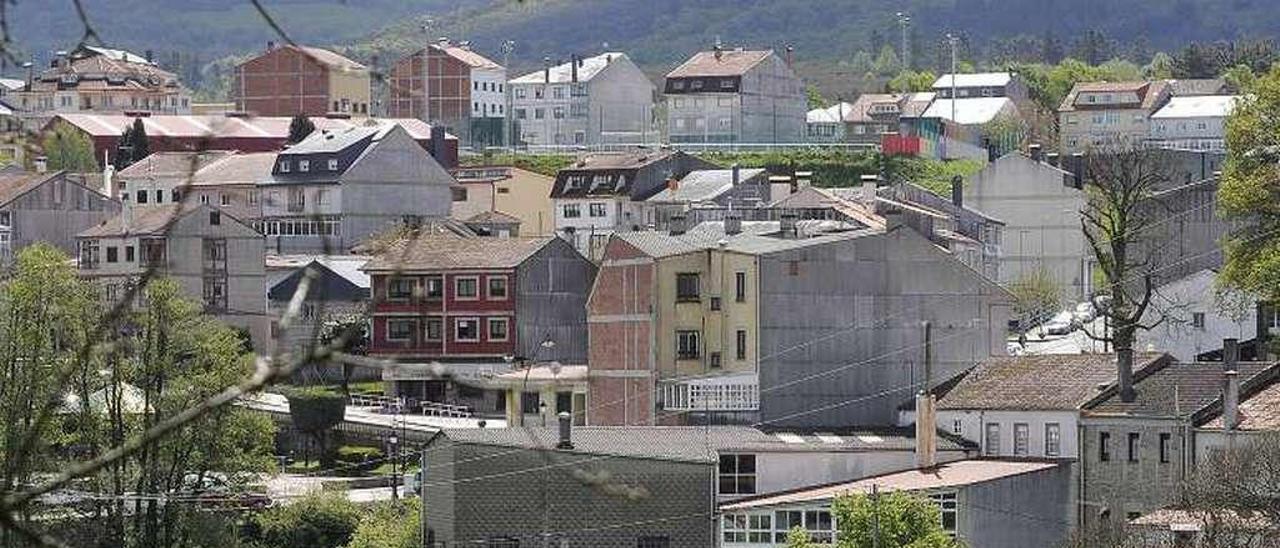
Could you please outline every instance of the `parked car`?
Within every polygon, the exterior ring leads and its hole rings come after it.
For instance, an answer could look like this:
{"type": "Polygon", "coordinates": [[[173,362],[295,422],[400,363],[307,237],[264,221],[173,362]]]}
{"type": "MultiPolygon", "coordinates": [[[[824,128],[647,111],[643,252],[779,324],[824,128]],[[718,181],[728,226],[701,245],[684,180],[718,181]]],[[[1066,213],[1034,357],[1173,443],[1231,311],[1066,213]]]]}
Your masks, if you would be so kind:
{"type": "Polygon", "coordinates": [[[1045,335],[1063,335],[1068,334],[1075,329],[1076,325],[1074,315],[1072,311],[1062,311],[1041,326],[1042,333],[1045,335]]]}
{"type": "Polygon", "coordinates": [[[1076,305],[1074,312],[1074,317],[1078,324],[1084,324],[1092,321],[1097,317],[1096,308],[1092,302],[1083,302],[1076,305]]]}

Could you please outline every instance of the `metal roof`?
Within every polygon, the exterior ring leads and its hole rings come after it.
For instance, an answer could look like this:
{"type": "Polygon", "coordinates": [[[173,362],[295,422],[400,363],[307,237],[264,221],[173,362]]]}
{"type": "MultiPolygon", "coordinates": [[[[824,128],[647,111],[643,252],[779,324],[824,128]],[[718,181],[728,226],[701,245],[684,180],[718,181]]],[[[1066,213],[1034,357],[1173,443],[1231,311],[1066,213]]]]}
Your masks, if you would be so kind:
{"type": "MultiPolygon", "coordinates": [[[[733,169],[715,169],[713,170],[697,170],[691,172],[678,182],[674,191],[669,187],[648,198],[647,202],[698,202],[712,200],[731,190],[733,186],[733,169]]],[[[739,185],[766,172],[763,168],[739,168],[739,185]]]]}
{"type": "Polygon", "coordinates": [[[1225,118],[1230,114],[1241,97],[1233,95],[1211,95],[1207,96],[1176,96],[1171,98],[1167,104],[1151,115],[1152,119],[1190,118],[1208,117],[1225,118]]]}
{"type": "Polygon", "coordinates": [[[807,112],[806,117],[806,123],[840,123],[852,115],[856,105],[846,102],[840,102],[829,107],[813,109],[807,112]]]}
{"type": "MultiPolygon", "coordinates": [[[[583,82],[589,81],[602,71],[613,62],[627,59],[626,53],[617,52],[607,52],[596,56],[581,59],[577,72],[578,81],[583,82]]],[[[510,84],[549,83],[569,83],[572,79],[573,72],[570,61],[550,68],[550,81],[546,77],[546,71],[540,70],[523,75],[511,80],[510,84]]]]}
{"type": "Polygon", "coordinates": [[[954,121],[963,125],[983,124],[991,121],[1008,109],[1017,109],[1012,100],[1006,97],[979,97],[954,99],[936,98],[922,116],[926,118],[941,118],[954,121]],[[953,100],[955,104],[954,115],[956,119],[952,120],[953,114],[952,104],[953,100]]]}
{"type": "Polygon", "coordinates": [[[952,80],[954,79],[956,87],[1003,87],[1008,85],[1012,79],[1012,74],[1007,72],[993,72],[991,73],[945,74],[938,78],[931,87],[935,90],[948,89],[952,87],[952,80]]]}

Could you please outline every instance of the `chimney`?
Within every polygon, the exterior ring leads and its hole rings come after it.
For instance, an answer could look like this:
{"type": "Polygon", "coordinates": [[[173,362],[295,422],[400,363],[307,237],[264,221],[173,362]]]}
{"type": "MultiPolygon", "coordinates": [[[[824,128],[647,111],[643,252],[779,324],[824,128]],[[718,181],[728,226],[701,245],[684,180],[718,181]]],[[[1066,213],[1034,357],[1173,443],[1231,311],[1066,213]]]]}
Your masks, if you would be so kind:
{"type": "Polygon", "coordinates": [[[1077,152],[1071,154],[1070,165],[1070,171],[1073,175],[1073,183],[1075,188],[1079,189],[1083,189],[1085,162],[1085,158],[1083,153],[1077,152]]]}
{"type": "Polygon", "coordinates": [[[114,198],[113,181],[115,170],[114,166],[110,160],[108,151],[104,150],[103,153],[103,162],[104,166],[103,173],[103,194],[109,198],[114,198]]]}
{"type": "Polygon", "coordinates": [[[1238,354],[1238,339],[1230,338],[1223,341],[1224,376],[1223,395],[1223,422],[1224,430],[1229,431],[1235,430],[1239,424],[1239,391],[1238,354]]]}
{"type": "Polygon", "coordinates": [[[780,234],[782,238],[792,239],[797,237],[797,217],[795,213],[787,211],[781,214],[780,219],[780,234]]]}
{"type": "Polygon", "coordinates": [[[67,66],[68,60],[67,61],[68,52],[64,50],[59,50],[55,52],[55,67],[60,68],[67,66]]]}
{"type": "Polygon", "coordinates": [[[572,54],[570,59],[571,71],[571,83],[578,83],[578,70],[579,66],[578,57],[576,54],[572,54]]]}
{"type": "Polygon", "coordinates": [[[1059,154],[1054,152],[1050,152],[1045,155],[1045,162],[1052,166],[1058,167],[1060,162],[1060,158],[1059,154]]]}
{"type": "Polygon", "coordinates": [[[1119,394],[1122,402],[1132,402],[1136,400],[1136,392],[1134,388],[1133,369],[1133,352],[1132,348],[1116,349],[1116,356],[1118,372],[1118,376],[1119,394]]]}
{"type": "Polygon", "coordinates": [[[572,441],[572,419],[570,413],[562,410],[557,416],[559,425],[559,441],[557,445],[557,449],[569,450],[574,448],[572,441]]]}
{"type": "Polygon", "coordinates": [[[667,179],[666,184],[667,189],[674,193],[679,190],[680,181],[674,178],[669,178],[671,179],[667,179]]]}
{"type": "Polygon", "coordinates": [[[737,187],[741,181],[740,177],[741,173],[739,164],[736,163],[731,166],[731,174],[732,172],[731,180],[732,186],[737,187]]]}
{"type": "Polygon", "coordinates": [[[801,190],[811,186],[812,172],[810,171],[797,171],[795,174],[796,186],[797,190],[801,190]]]}
{"type": "Polygon", "coordinates": [[[270,52],[271,51],[275,49],[275,42],[269,39],[266,43],[266,51],[270,52]]]}
{"type": "Polygon", "coordinates": [[[794,50],[794,46],[788,43],[785,48],[785,57],[786,63],[789,68],[793,67],[794,57],[793,59],[794,50]]]}
{"type": "Polygon", "coordinates": [[[34,160],[34,165],[36,173],[42,174],[47,172],[48,168],[47,161],[48,161],[47,156],[40,155],[42,156],[37,156],[34,160]]]}
{"type": "Polygon", "coordinates": [[[718,42],[714,45],[713,50],[714,58],[718,61],[722,60],[723,54],[723,46],[718,42]]]}
{"type": "Polygon", "coordinates": [[[951,199],[952,203],[955,207],[960,208],[964,206],[963,193],[963,177],[959,175],[954,175],[951,180],[951,199]]]}
{"type": "Polygon", "coordinates": [[[672,236],[678,236],[683,234],[687,231],[686,222],[686,217],[682,214],[678,214],[671,217],[669,223],[669,234],[672,236]]]}
{"type": "Polygon", "coordinates": [[[1043,162],[1043,152],[1041,144],[1032,144],[1028,146],[1028,151],[1029,155],[1033,161],[1038,162],[1043,162]]]}
{"type": "Polygon", "coordinates": [[[736,214],[731,214],[726,217],[724,224],[724,231],[726,235],[736,235],[742,233],[742,221],[740,216],[736,214]]]}
{"type": "Polygon", "coordinates": [[[543,63],[544,61],[544,83],[549,84],[550,82],[550,76],[551,60],[549,56],[544,56],[543,63]]]}
{"type": "Polygon", "coordinates": [[[443,166],[450,166],[450,161],[446,158],[447,144],[447,138],[445,128],[439,124],[432,124],[430,127],[430,133],[429,152],[434,159],[443,166]]]}
{"type": "Polygon", "coordinates": [[[876,202],[878,183],[878,175],[874,174],[865,174],[860,176],[861,186],[861,198],[864,203],[868,205],[872,205],[876,202]]]}

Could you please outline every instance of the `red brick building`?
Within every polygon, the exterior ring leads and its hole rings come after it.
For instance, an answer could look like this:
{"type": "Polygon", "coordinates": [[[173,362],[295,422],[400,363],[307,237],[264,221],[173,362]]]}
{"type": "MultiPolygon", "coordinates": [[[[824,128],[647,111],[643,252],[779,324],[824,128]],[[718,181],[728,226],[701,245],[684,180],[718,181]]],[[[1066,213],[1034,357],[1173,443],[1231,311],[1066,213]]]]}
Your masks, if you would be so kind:
{"type": "Polygon", "coordinates": [[[457,384],[526,365],[556,361],[566,364],[586,363],[585,303],[595,274],[595,267],[563,240],[556,238],[490,238],[435,234],[401,242],[368,262],[363,268],[371,277],[372,304],[369,355],[393,360],[403,365],[383,373],[396,393],[415,399],[481,407],[486,397],[459,395],[457,384]]]}
{"type": "Polygon", "coordinates": [[[472,50],[468,43],[452,44],[446,38],[399,60],[391,70],[390,100],[388,104],[388,115],[393,117],[414,118],[444,125],[447,130],[458,135],[467,143],[500,144],[502,137],[502,121],[505,117],[506,103],[505,99],[506,71],[501,65],[472,50]]]}
{"type": "Polygon", "coordinates": [[[296,115],[321,116],[331,112],[338,112],[361,116],[368,115],[371,101],[370,73],[365,66],[334,52],[318,48],[288,45],[277,47],[269,43],[267,51],[238,65],[235,70],[232,93],[237,110],[261,116],[292,116],[296,115]]]}

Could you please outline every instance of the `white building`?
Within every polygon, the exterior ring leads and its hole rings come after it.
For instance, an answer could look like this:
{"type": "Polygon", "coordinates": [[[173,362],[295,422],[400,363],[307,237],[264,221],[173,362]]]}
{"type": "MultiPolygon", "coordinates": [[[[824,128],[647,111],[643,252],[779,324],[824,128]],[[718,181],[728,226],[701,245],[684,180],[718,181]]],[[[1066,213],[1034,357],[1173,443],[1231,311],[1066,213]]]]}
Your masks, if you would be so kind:
{"type": "Polygon", "coordinates": [[[573,56],[571,61],[518,77],[508,82],[511,95],[511,113],[517,144],[536,146],[559,145],[585,145],[611,143],[644,143],[658,138],[653,126],[654,86],[643,73],[623,52],[609,52],[592,57],[581,58],[573,56]]]}
{"type": "Polygon", "coordinates": [[[1241,97],[1232,95],[1213,95],[1211,96],[1175,96],[1151,116],[1150,133],[1148,144],[1165,148],[1218,151],[1224,151],[1225,121],[1241,97]]]}

